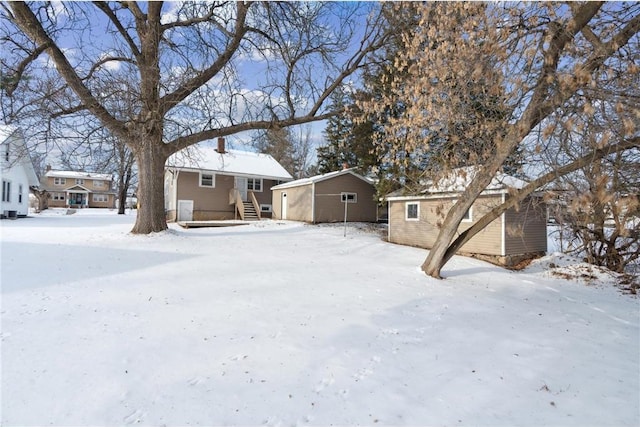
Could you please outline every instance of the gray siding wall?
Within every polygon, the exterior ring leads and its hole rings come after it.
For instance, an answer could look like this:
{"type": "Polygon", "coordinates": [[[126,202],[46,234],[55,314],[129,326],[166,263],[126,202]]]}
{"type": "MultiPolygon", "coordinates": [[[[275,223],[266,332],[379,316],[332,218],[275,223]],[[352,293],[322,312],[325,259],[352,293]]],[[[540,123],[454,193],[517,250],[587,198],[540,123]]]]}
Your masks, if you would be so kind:
{"type": "MultiPolygon", "coordinates": [[[[414,200],[420,206],[419,210],[420,216],[419,221],[410,221],[405,219],[405,201],[393,201],[389,203],[389,241],[396,243],[430,249],[433,245],[439,232],[439,227],[448,211],[455,202],[453,198],[448,199],[414,200]]],[[[500,216],[491,223],[462,247],[460,252],[494,255],[501,255],[501,246],[502,220],[500,216]]],[[[478,198],[472,207],[472,222],[461,222],[457,232],[462,232],[468,228],[485,213],[501,201],[501,196],[485,196],[478,198]]]]}
{"type": "Polygon", "coordinates": [[[505,240],[506,255],[522,254],[540,252],[546,252],[547,248],[546,211],[544,203],[538,198],[525,199],[519,210],[513,209],[508,210],[505,214],[506,219],[505,240]]]}
{"type": "Polygon", "coordinates": [[[372,185],[350,174],[346,174],[337,177],[316,183],[315,190],[315,222],[335,222],[344,221],[344,211],[345,207],[341,197],[341,192],[357,193],[357,203],[348,203],[347,210],[347,221],[354,222],[375,222],[377,219],[377,207],[374,199],[375,189],[372,185]]]}
{"type": "Polygon", "coordinates": [[[234,219],[234,205],[229,204],[229,190],[234,187],[234,176],[215,175],[215,188],[199,187],[199,173],[181,171],[178,176],[177,189],[177,200],[194,200],[193,220],[213,220],[234,219]]]}

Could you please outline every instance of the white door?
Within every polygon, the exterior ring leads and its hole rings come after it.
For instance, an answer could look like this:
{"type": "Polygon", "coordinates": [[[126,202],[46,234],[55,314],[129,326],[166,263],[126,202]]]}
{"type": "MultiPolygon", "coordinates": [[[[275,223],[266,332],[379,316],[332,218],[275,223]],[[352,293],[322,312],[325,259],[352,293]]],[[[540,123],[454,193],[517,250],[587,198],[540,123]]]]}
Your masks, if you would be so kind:
{"type": "Polygon", "coordinates": [[[178,200],[178,208],[177,221],[192,221],[193,217],[193,200],[178,200]]]}
{"type": "Polygon", "coordinates": [[[247,178],[243,177],[235,177],[235,187],[240,193],[243,201],[247,201],[248,192],[247,189],[248,185],[247,178]]]}
{"type": "Polygon", "coordinates": [[[287,219],[287,204],[288,206],[287,197],[287,193],[285,192],[283,192],[281,196],[281,219],[287,219]]]}

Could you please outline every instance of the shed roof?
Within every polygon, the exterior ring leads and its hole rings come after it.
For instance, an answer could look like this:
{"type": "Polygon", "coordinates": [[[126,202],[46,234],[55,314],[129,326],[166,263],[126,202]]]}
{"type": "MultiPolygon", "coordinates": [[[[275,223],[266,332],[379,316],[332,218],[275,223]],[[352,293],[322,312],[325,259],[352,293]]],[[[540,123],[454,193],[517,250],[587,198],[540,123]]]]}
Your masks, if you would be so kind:
{"type": "MultiPolygon", "coordinates": [[[[412,194],[407,194],[404,189],[397,190],[385,196],[387,200],[399,200],[415,198],[425,198],[450,197],[463,192],[469,185],[474,178],[479,169],[475,166],[469,166],[454,169],[448,174],[442,177],[436,182],[431,181],[426,183],[420,190],[412,194]]],[[[498,172],[483,192],[483,194],[499,194],[508,192],[509,188],[516,189],[520,189],[528,184],[528,182],[513,176],[498,172]]]]}
{"type": "Polygon", "coordinates": [[[207,171],[230,175],[238,175],[253,176],[279,180],[291,180],[292,176],[270,155],[238,150],[227,150],[222,154],[218,153],[213,147],[197,146],[176,153],[167,160],[166,167],[188,170],[198,170],[207,171]]]}
{"type": "Polygon", "coordinates": [[[295,187],[307,185],[315,183],[334,178],[340,176],[348,174],[352,175],[372,185],[375,183],[370,179],[356,173],[352,169],[345,169],[318,175],[289,182],[272,187],[272,189],[282,189],[295,187]]]}

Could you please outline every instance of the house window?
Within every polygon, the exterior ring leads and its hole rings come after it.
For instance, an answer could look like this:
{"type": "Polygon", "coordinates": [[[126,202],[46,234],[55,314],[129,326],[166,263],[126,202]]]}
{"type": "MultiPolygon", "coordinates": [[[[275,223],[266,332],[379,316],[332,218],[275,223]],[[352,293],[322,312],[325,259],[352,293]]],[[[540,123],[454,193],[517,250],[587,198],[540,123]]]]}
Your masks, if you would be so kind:
{"type": "Polygon", "coordinates": [[[80,185],[84,185],[84,179],[75,179],[75,184],[80,185]]]}
{"type": "Polygon", "coordinates": [[[3,180],[2,183],[2,201],[5,202],[10,202],[11,184],[11,183],[12,182],[3,180]]]}
{"type": "Polygon", "coordinates": [[[104,181],[100,180],[93,180],[93,184],[94,188],[103,188],[105,187],[104,183],[105,185],[104,181]]]}
{"type": "Polygon", "coordinates": [[[107,202],[108,200],[108,196],[105,194],[93,194],[93,201],[96,202],[107,202]]]}
{"type": "Polygon", "coordinates": [[[357,203],[357,193],[352,193],[342,192],[341,195],[341,200],[344,204],[344,202],[351,203],[357,203]]]}
{"type": "Polygon", "coordinates": [[[23,202],[23,185],[21,184],[19,184],[18,191],[18,203],[22,204],[23,202]]]}
{"type": "Polygon", "coordinates": [[[415,202],[407,202],[405,205],[405,219],[408,221],[418,221],[419,219],[420,214],[419,203],[415,202]]]}
{"type": "Polygon", "coordinates": [[[258,192],[262,192],[262,179],[254,178],[248,178],[247,181],[247,189],[253,191],[258,192]]]}
{"type": "Polygon", "coordinates": [[[261,204],[260,206],[261,212],[265,212],[268,213],[272,212],[272,205],[268,204],[261,204]]]}
{"type": "Polygon", "coordinates": [[[472,220],[472,208],[470,207],[466,212],[462,219],[462,222],[471,222],[472,220]]]}
{"type": "Polygon", "coordinates": [[[5,161],[7,161],[8,162],[10,158],[10,147],[8,142],[6,145],[4,156],[5,161]]]}
{"type": "Polygon", "coordinates": [[[52,196],[53,200],[56,201],[65,201],[65,193],[53,193],[52,196]]]}
{"type": "Polygon", "coordinates": [[[65,185],[66,183],[66,178],[54,178],[54,185],[65,185]]]}
{"type": "Polygon", "coordinates": [[[200,186],[203,187],[209,187],[211,188],[215,187],[215,178],[213,174],[204,173],[200,173],[200,186]]]}

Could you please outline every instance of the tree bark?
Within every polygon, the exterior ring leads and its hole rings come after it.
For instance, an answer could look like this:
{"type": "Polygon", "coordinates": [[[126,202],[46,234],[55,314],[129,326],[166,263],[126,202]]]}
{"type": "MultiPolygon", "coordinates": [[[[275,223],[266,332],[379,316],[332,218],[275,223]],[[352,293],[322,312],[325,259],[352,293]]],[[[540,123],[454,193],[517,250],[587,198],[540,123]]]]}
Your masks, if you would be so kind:
{"type": "MultiPolygon", "coordinates": [[[[161,141],[148,140],[143,146],[136,150],[134,150],[138,167],[138,189],[137,193],[138,201],[138,206],[136,222],[131,232],[135,234],[146,234],[154,232],[160,232],[167,229],[164,201],[164,167],[168,156],[161,141]]],[[[158,133],[157,137],[162,138],[158,133]]]]}

